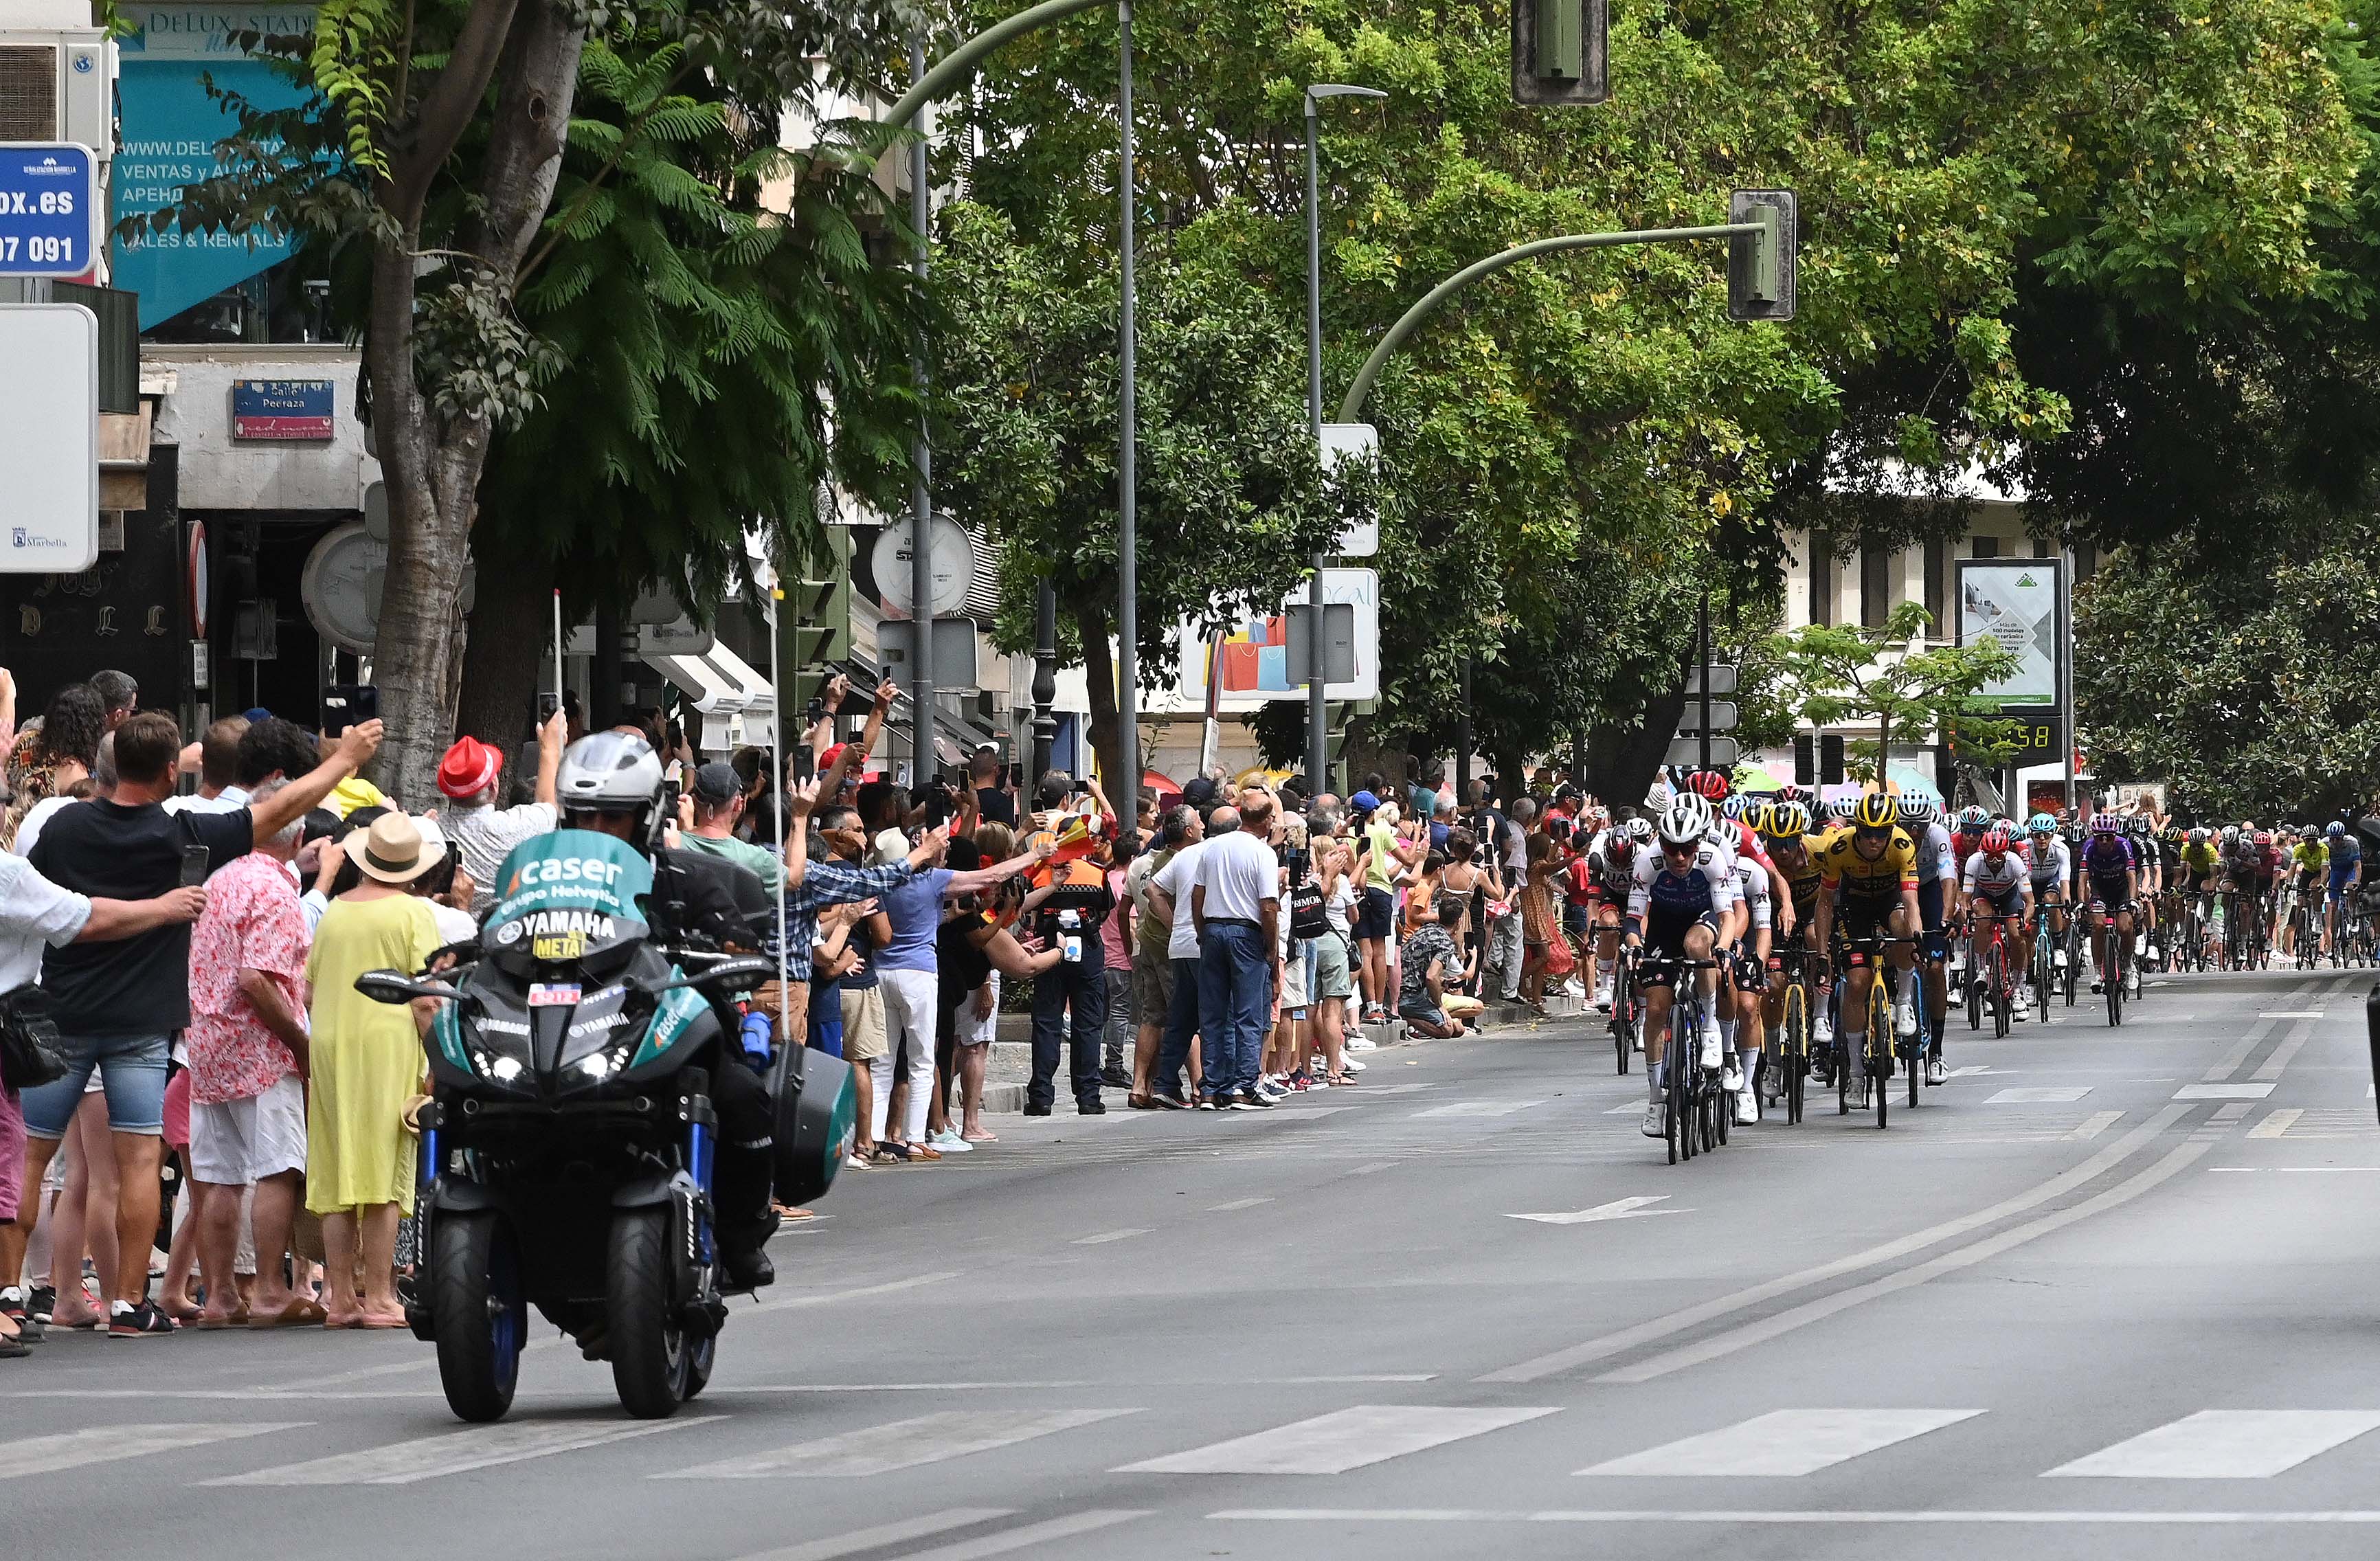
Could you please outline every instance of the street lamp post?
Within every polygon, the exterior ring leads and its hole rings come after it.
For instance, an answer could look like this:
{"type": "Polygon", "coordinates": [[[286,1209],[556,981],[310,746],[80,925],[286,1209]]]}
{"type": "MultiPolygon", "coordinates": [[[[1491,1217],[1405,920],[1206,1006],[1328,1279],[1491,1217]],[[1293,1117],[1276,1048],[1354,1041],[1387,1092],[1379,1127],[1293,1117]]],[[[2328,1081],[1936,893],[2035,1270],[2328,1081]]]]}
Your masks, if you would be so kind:
{"type": "MultiPolygon", "coordinates": [[[[911,785],[921,785],[932,777],[934,765],[934,669],[931,641],[934,616],[931,552],[932,533],[930,500],[931,445],[922,420],[913,441],[911,613],[913,625],[911,686],[913,721],[911,785]]],[[[913,267],[922,292],[927,275],[931,215],[928,134],[920,133],[912,145],[911,201],[915,245],[913,267]]],[[[910,53],[913,80],[924,79],[927,69],[924,43],[920,38],[912,42],[910,53]]],[[[922,393],[928,370],[922,345],[916,360],[916,378],[922,393]]]]}
{"type": "Polygon", "coordinates": [[[1116,707],[1120,730],[1121,774],[1111,778],[1121,829],[1135,827],[1142,775],[1137,741],[1135,412],[1135,245],[1131,0],[1119,0],[1120,236],[1121,263],[1119,506],[1119,588],[1116,707]]]}
{"type": "MultiPolygon", "coordinates": [[[[1307,356],[1309,418],[1318,447],[1322,418],[1318,188],[1318,99],[1343,96],[1386,98],[1380,90],[1344,84],[1310,84],[1304,93],[1307,296],[1307,356]]],[[[1310,797],[1328,791],[1327,685],[1324,622],[1323,577],[1329,553],[1316,553],[1309,594],[1307,748],[1307,789],[1310,797]]]]}

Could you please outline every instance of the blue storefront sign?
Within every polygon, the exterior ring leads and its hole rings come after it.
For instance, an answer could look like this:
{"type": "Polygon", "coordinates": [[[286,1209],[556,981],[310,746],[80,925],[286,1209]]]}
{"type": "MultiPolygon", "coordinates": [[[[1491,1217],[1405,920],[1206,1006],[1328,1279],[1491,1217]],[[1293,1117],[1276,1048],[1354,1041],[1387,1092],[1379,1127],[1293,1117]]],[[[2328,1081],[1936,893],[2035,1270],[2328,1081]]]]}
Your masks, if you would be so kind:
{"type": "Polygon", "coordinates": [[[232,386],[233,437],[245,440],[329,440],[334,437],[334,381],[328,380],[236,380],[232,386]]]}
{"type": "MultiPolygon", "coordinates": [[[[220,174],[214,146],[237,129],[237,119],[210,91],[238,94],[260,111],[296,106],[308,95],[265,59],[243,52],[238,43],[246,34],[278,37],[311,34],[316,16],[310,5],[126,4],[120,13],[135,30],[120,42],[120,144],[112,166],[113,225],[177,205],[184,186],[220,174]]],[[[293,252],[289,239],[273,234],[149,232],[145,227],[129,241],[118,235],[110,244],[114,285],[140,293],[139,323],[143,331],[269,268],[293,252]]]]}
{"type": "Polygon", "coordinates": [[[66,278],[79,276],[94,269],[98,226],[96,163],[91,149],[67,143],[0,143],[0,276],[66,278]]]}

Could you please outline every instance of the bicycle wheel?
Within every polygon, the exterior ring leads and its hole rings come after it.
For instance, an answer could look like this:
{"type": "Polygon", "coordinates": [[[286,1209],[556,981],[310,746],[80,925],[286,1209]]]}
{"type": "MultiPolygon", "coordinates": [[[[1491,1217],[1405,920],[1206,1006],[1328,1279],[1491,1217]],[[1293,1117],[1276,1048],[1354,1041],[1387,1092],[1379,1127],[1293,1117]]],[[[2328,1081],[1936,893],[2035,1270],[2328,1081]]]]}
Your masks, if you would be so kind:
{"type": "Polygon", "coordinates": [[[1633,984],[1627,965],[1624,961],[1614,983],[1609,1030],[1615,1044],[1617,1071],[1621,1076],[1629,1073],[1634,1046],[1633,984]]]}
{"type": "Polygon", "coordinates": [[[1664,1050],[1665,1140],[1670,1165],[1694,1155],[1691,1130],[1687,1125],[1688,1096],[1683,1083],[1686,1074],[1685,1049],[1679,1038],[1681,1031],[1680,1016],[1673,1006],[1670,1017],[1670,1035],[1664,1050]]]}
{"type": "Polygon", "coordinates": [[[2106,935],[2107,960],[2103,984],[2107,1000],[2108,1023],[2111,1028],[2121,1025],[2121,1010],[2123,999],[2125,961],[2129,958],[2125,939],[2119,934],[2110,919],[2106,935]]]}
{"type": "Polygon", "coordinates": [[[1806,995],[1802,983],[1797,980],[1788,985],[1784,998],[1782,1026],[1784,1044],[1779,1064],[1782,1069],[1788,1124],[1798,1124],[1803,1119],[1809,1059],[1809,1026],[1806,995]]]}
{"type": "Polygon", "coordinates": [[[1891,1005],[1884,973],[1879,969],[1871,981],[1865,1053],[1860,1061],[1869,1079],[1879,1128],[1884,1126],[1888,1109],[1888,1066],[1893,1044],[1891,1005]]]}
{"type": "Polygon", "coordinates": [[[1988,987],[1984,962],[1978,959],[1975,943],[1971,938],[1968,955],[1962,971],[1963,1001],[1972,1032],[1980,1030],[1988,987]]]}
{"type": "Polygon", "coordinates": [[[1991,983],[1995,1038],[2006,1038],[2010,1032],[2012,995],[2010,985],[2008,960],[2004,944],[1997,941],[1992,948],[1991,983]]]}

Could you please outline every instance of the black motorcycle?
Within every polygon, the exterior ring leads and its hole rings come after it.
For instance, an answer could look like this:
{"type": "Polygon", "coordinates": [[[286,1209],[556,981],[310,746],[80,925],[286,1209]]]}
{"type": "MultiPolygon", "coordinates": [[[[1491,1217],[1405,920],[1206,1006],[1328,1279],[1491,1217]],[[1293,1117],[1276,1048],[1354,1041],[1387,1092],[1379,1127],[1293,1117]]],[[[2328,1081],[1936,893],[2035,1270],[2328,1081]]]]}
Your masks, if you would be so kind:
{"type": "MultiPolygon", "coordinates": [[[[426,1043],[433,1097],[420,1114],[417,1268],[407,1316],[416,1337],[436,1344],[443,1387],[454,1412],[469,1422],[501,1419],[514,1398],[530,1304],[579,1344],[585,1358],[609,1360],[622,1405],[638,1418],[668,1417],[707,1386],[727,1310],[713,1234],[711,1188],[716,1133],[709,1071],[694,1062],[714,1045],[739,1046],[733,999],[777,974],[772,961],[659,947],[638,911],[652,870],[634,850],[601,834],[565,829],[522,844],[499,872],[499,897],[479,940],[434,973],[368,972],[355,985],[376,1001],[437,1003],[426,1043]]],[[[776,1046],[768,1073],[774,1110],[776,1201],[796,1206],[823,1194],[850,1148],[856,1101],[847,1065],[795,1042],[776,1046]]]]}

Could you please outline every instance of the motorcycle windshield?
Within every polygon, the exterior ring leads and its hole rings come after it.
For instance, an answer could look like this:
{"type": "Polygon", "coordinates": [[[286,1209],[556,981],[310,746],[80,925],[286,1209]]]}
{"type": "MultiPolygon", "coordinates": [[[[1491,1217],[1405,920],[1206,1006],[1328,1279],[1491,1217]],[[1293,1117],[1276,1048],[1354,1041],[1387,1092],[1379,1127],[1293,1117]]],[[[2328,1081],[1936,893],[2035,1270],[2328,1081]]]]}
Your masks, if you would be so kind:
{"type": "Polygon", "coordinates": [[[501,966],[523,974],[538,966],[589,961],[640,942],[649,935],[638,902],[652,890],[652,869],[642,854],[625,842],[590,830],[561,829],[526,841],[509,854],[496,875],[496,897],[482,931],[482,946],[501,966]]]}

